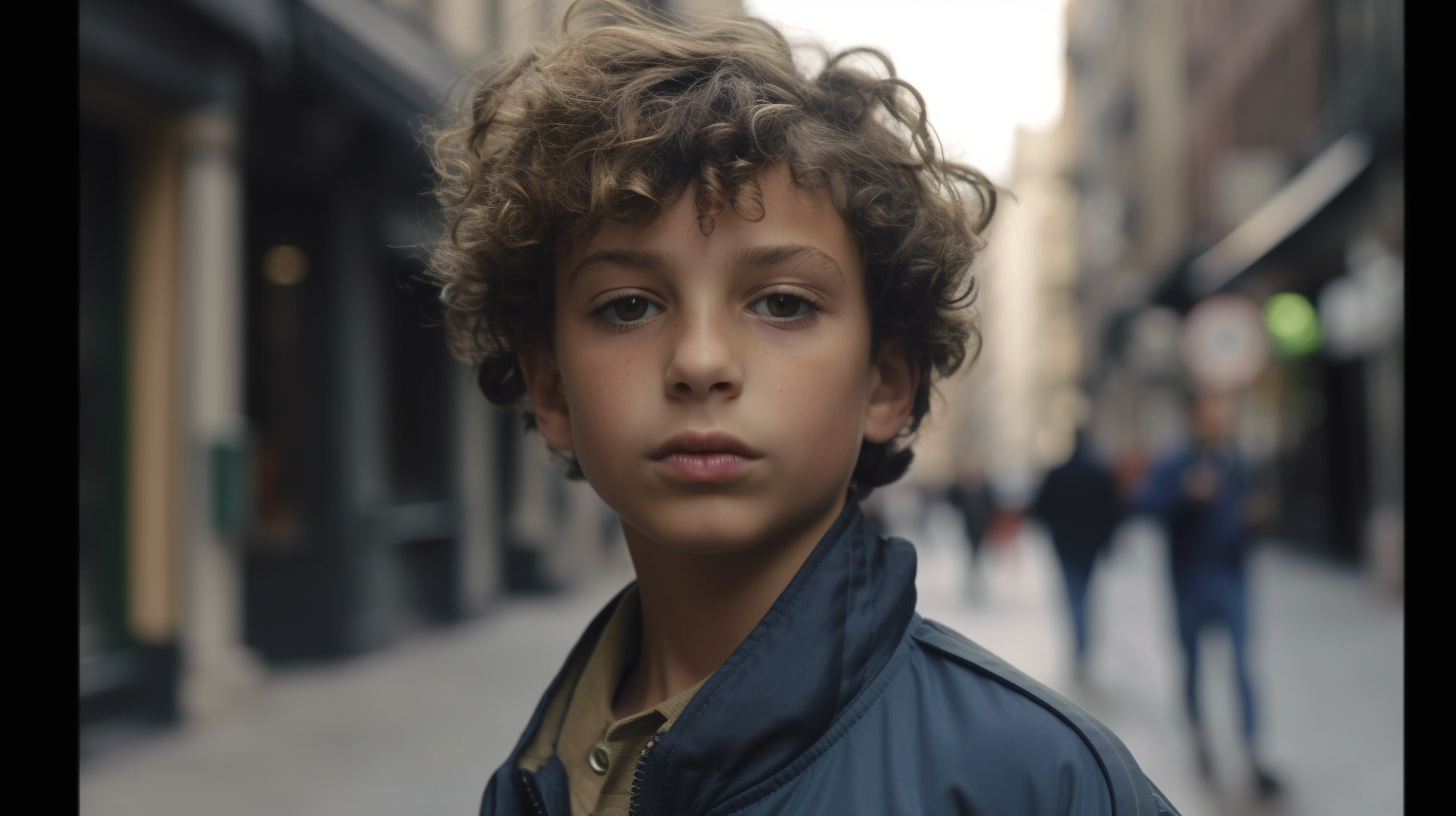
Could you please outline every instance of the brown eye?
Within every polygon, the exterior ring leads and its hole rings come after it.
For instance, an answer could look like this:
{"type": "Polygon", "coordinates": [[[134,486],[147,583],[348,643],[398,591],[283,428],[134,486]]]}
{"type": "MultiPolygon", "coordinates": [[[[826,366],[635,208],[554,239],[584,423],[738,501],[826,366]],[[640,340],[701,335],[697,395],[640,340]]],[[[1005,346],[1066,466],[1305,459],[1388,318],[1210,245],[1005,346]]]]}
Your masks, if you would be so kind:
{"type": "Polygon", "coordinates": [[[627,325],[639,322],[644,319],[656,314],[661,309],[644,297],[638,296],[627,296],[613,301],[605,305],[600,312],[603,319],[610,324],[619,325],[627,325]]]}
{"type": "Polygon", "coordinates": [[[630,322],[641,319],[646,313],[646,300],[637,296],[618,300],[613,305],[613,313],[619,320],[630,322]]]}
{"type": "Polygon", "coordinates": [[[795,316],[799,309],[801,299],[790,295],[777,294],[767,297],[768,312],[774,317],[791,318],[795,316]]]}
{"type": "Polygon", "coordinates": [[[788,321],[805,317],[819,310],[813,304],[803,297],[787,293],[772,293],[762,298],[753,304],[752,311],[761,316],[780,321],[788,321]]]}

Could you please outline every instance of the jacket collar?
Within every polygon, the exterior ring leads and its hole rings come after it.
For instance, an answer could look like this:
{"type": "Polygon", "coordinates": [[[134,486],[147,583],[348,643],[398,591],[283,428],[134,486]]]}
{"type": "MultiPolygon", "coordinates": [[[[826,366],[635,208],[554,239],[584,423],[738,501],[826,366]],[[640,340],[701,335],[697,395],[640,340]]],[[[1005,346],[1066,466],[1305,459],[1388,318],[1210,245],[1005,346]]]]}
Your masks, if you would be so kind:
{"type": "MultiPolygon", "coordinates": [[[[901,640],[914,615],[916,558],[912,545],[902,539],[880,539],[856,503],[851,499],[779,598],[724,664],[706,681],[672,727],[645,758],[641,767],[641,813],[698,814],[766,779],[800,756],[826,732],[838,714],[876,677],[901,640]]],[[[592,626],[582,641],[599,634],[600,626],[592,626]]]]}

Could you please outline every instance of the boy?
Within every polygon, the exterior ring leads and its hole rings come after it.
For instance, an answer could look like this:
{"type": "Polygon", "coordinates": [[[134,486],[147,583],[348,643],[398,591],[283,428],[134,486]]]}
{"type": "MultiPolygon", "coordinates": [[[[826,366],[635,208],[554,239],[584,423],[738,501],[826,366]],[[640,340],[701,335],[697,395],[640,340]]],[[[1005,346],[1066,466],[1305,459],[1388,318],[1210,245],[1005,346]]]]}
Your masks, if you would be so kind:
{"type": "Polygon", "coordinates": [[[955,633],[915,615],[913,547],[875,536],[855,501],[904,474],[934,381],[958,369],[973,335],[970,267],[995,206],[995,190],[978,171],[941,159],[917,94],[894,76],[876,77],[834,56],[812,79],[801,75],[781,34],[761,21],[739,19],[686,26],[607,0],[573,5],[561,39],[493,72],[474,93],[462,122],[437,134],[434,157],[451,232],[431,256],[455,353],[477,366],[483,393],[500,405],[529,399],[529,423],[620,517],[637,578],[594,619],[541,700],[515,750],[486,786],[482,814],[933,813],[1173,813],[1121,744],[1089,716],[955,633]]]}

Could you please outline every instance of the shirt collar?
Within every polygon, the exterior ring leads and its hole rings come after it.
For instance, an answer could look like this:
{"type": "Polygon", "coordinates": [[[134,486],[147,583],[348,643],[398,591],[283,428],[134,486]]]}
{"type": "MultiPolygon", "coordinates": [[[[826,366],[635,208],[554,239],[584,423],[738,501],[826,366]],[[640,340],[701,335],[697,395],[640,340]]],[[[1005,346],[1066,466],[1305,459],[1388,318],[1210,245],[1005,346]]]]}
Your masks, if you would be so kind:
{"type": "Polygon", "coordinates": [[[912,545],[901,539],[880,537],[851,499],[769,611],[727,660],[701,687],[671,730],[666,733],[647,759],[645,795],[657,798],[654,812],[684,814],[699,812],[770,777],[798,757],[827,731],[838,714],[873,680],[899,644],[914,614],[916,557],[912,545]]]}
{"type": "MultiPolygon", "coordinates": [[[[873,680],[900,643],[914,614],[916,558],[912,544],[899,538],[880,538],[852,498],[765,616],[727,660],[699,689],[647,758],[649,784],[643,794],[657,799],[656,813],[696,813],[766,779],[795,759],[826,732],[837,715],[873,680]]],[[[561,716],[548,705],[563,688],[571,688],[629,586],[593,619],[544,696],[512,755],[512,765],[542,728],[559,729],[561,716]]]]}

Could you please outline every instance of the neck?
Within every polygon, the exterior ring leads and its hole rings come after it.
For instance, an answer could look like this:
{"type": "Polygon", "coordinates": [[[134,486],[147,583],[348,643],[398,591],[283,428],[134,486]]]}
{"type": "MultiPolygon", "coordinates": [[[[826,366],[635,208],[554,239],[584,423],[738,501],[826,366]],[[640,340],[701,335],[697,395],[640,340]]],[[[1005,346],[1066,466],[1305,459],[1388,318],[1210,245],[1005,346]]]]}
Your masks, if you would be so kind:
{"type": "Polygon", "coordinates": [[[731,553],[700,554],[664,547],[624,521],[623,528],[637,576],[640,605],[640,644],[635,661],[626,669],[613,706],[615,716],[622,717],[652,708],[699,683],[719,668],[764,617],[843,509],[843,498],[828,513],[777,538],[731,553]]]}

